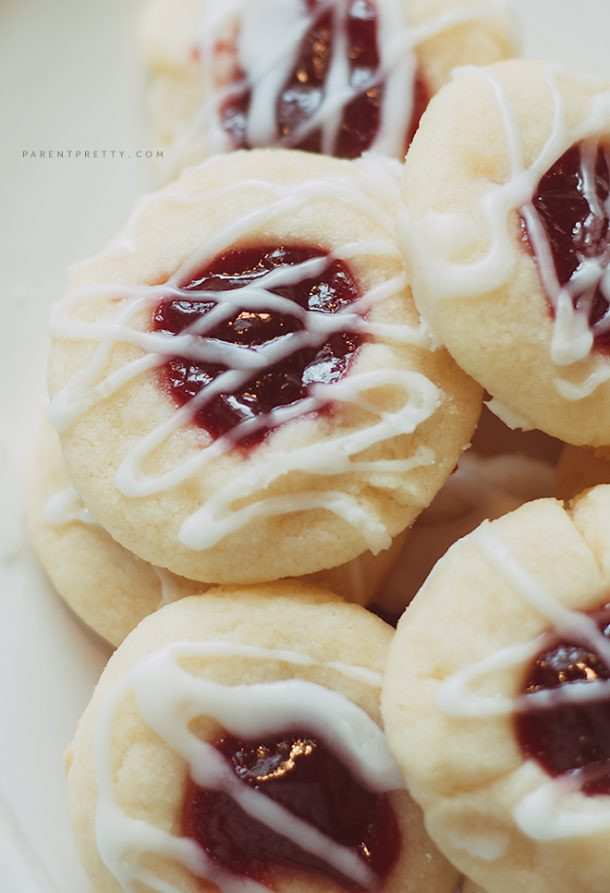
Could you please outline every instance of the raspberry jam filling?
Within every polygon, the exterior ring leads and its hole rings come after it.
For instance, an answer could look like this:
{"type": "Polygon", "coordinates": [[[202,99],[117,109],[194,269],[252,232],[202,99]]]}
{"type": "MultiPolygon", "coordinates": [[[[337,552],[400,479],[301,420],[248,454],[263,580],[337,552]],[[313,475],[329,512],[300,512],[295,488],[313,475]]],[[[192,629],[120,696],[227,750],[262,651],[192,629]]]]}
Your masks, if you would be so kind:
{"type": "MultiPolygon", "coordinates": [[[[575,770],[583,770],[581,790],[588,795],[610,795],[610,696],[595,700],[558,704],[542,708],[519,711],[515,718],[517,736],[524,755],[537,761],[550,775],[555,776],[575,770]]],[[[589,647],[574,641],[558,640],[556,644],[539,655],[528,670],[524,686],[525,694],[543,691],[552,691],[573,683],[586,683],[610,678],[610,669],[603,658],[589,647]]],[[[602,634],[610,640],[610,604],[593,615],[602,634]]]]}
{"type": "MultiPolygon", "coordinates": [[[[400,836],[396,819],[386,795],[371,792],[322,744],[307,732],[291,731],[281,737],[263,741],[242,741],[227,734],[215,744],[238,780],[277,803],[336,843],[351,850],[382,882],[394,865],[400,848],[400,836]]],[[[279,835],[244,812],[228,794],[199,788],[191,779],[187,785],[182,814],[183,834],[195,840],[213,860],[236,875],[249,878],[273,887],[273,875],[280,871],[323,874],[348,890],[363,889],[340,874],[322,858],[301,848],[294,837],[279,835]]]]}
{"type": "MultiPolygon", "coordinates": [[[[359,289],[347,265],[339,260],[329,260],[320,275],[295,277],[294,266],[325,255],[320,249],[308,246],[266,247],[230,250],[180,286],[184,293],[206,290],[210,295],[165,299],[157,305],[153,315],[153,329],[176,335],[190,331],[200,349],[198,357],[175,354],[161,368],[161,383],[180,407],[187,403],[229,369],[242,371],[242,379],[238,387],[225,389],[205,399],[195,416],[195,421],[215,439],[231,432],[241,447],[259,444],[271,428],[268,417],[275,410],[295,404],[311,395],[313,385],[336,382],[345,375],[363,338],[355,332],[331,330],[320,317],[315,333],[307,329],[302,310],[333,315],[360,298],[359,289]],[[235,308],[204,332],[196,330],[212,310],[222,311],[222,292],[256,285],[285,300],[286,313],[274,307],[235,308]],[[248,374],[247,354],[260,352],[263,347],[276,349],[276,359],[248,374]],[[265,278],[272,272],[280,278],[267,286],[265,278]],[[241,359],[229,346],[242,347],[241,359]],[[298,340],[307,336],[307,345],[299,347],[298,340]],[[296,305],[294,316],[290,311],[290,303],[296,305]]],[[[333,404],[317,404],[316,412],[328,412],[333,404]]]]}
{"type": "MultiPolygon", "coordinates": [[[[385,80],[379,73],[381,62],[378,40],[379,25],[376,4],[371,0],[351,0],[346,16],[344,40],[350,87],[358,91],[356,96],[343,107],[340,122],[331,155],[344,158],[355,158],[370,148],[380,129],[382,108],[385,97],[385,80]]],[[[339,40],[333,21],[333,9],[321,0],[304,0],[304,8],[311,18],[311,25],[304,36],[296,53],[292,70],[280,92],[276,107],[277,144],[318,153],[323,152],[321,131],[318,127],[299,138],[299,132],[319,111],[325,98],[335,41],[339,40]]],[[[232,94],[222,105],[220,111],[221,126],[230,137],[235,148],[250,148],[247,137],[247,126],[252,94],[251,88],[247,86],[232,94]]],[[[429,98],[423,78],[419,74],[415,77],[412,120],[405,136],[405,152],[410,143],[429,98]]],[[[237,78],[244,79],[244,73],[237,71],[237,78]]]]}
{"type": "MultiPolygon", "coordinates": [[[[533,207],[542,225],[552,258],[554,270],[559,286],[568,288],[575,307],[586,314],[593,333],[595,347],[605,352],[610,351],[610,330],[605,330],[599,325],[610,313],[610,287],[603,282],[610,261],[609,208],[610,186],[607,147],[581,142],[568,150],[541,179],[532,202],[533,207]],[[583,273],[588,267],[590,274],[583,278],[583,273]]],[[[545,261],[535,254],[533,246],[534,240],[526,222],[522,219],[524,240],[541,269],[545,261]]],[[[553,316],[554,312],[551,296],[547,295],[553,316]]]]}

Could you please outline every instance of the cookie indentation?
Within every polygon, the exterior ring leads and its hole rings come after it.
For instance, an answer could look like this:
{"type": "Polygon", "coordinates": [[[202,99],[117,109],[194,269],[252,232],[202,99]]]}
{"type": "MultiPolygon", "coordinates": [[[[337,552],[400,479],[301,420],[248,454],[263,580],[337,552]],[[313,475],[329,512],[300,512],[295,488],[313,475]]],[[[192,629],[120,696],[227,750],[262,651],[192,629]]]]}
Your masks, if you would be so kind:
{"type": "MultiPolygon", "coordinates": [[[[546,706],[522,710],[516,715],[516,731],[522,749],[528,758],[533,758],[553,777],[578,770],[582,779],[581,790],[588,795],[610,795],[610,695],[590,699],[564,700],[550,698],[546,706]]],[[[610,666],[593,648],[577,641],[559,640],[537,657],[528,670],[524,686],[524,693],[553,692],[570,685],[584,686],[593,682],[610,679],[610,666]]],[[[606,606],[595,618],[601,633],[610,640],[610,606],[606,606]]]]}
{"type": "MultiPolygon", "coordinates": [[[[281,737],[263,741],[243,741],[229,735],[222,737],[215,746],[226,759],[227,765],[239,782],[261,793],[323,834],[330,841],[353,852],[382,881],[394,865],[401,844],[396,818],[386,795],[368,791],[345,765],[318,740],[306,731],[292,731],[281,737]]],[[[183,834],[196,840],[209,856],[237,875],[268,884],[274,868],[322,874],[331,878],[346,889],[362,889],[342,875],[319,854],[304,850],[288,828],[284,837],[247,814],[226,791],[204,790],[189,780],[183,806],[183,834]]]]}
{"type": "Polygon", "coordinates": [[[542,177],[532,202],[534,217],[522,218],[524,239],[531,250],[542,273],[551,312],[555,317],[559,293],[566,291],[576,311],[585,316],[592,331],[595,347],[605,352],[610,351],[610,204],[609,145],[593,140],[573,145],[542,177]],[[542,252],[534,247],[538,240],[531,227],[543,226],[542,252]]]}
{"type": "MultiPolygon", "coordinates": [[[[279,92],[275,109],[276,145],[354,159],[371,148],[381,128],[386,80],[379,44],[379,14],[374,0],[351,0],[343,11],[340,4],[329,4],[320,0],[303,0],[303,18],[310,22],[294,53],[292,69],[279,92]],[[339,116],[330,138],[323,133],[327,122],[339,109],[339,116]],[[311,126],[317,117],[320,126],[311,126]]],[[[236,86],[220,107],[220,123],[235,148],[250,148],[248,122],[252,109],[252,90],[243,71],[235,71],[236,86]]],[[[413,89],[413,109],[408,133],[404,134],[406,151],[429,97],[423,77],[417,72],[412,87],[405,82],[405,90],[413,89]]]]}
{"type": "MultiPolygon", "coordinates": [[[[353,313],[346,315],[344,326],[335,317],[361,296],[357,284],[346,263],[326,256],[322,250],[311,246],[263,247],[229,250],[182,285],[180,297],[163,300],[155,309],[153,323],[155,330],[187,337],[184,350],[177,351],[162,368],[161,381],[174,400],[182,406],[197,397],[198,405],[193,419],[215,439],[231,432],[235,442],[248,447],[260,443],[269,431],[281,424],[277,409],[296,406],[310,396],[315,385],[335,383],[345,375],[363,339],[357,331],[359,318],[353,313]],[[217,381],[222,374],[232,370],[236,376],[217,381]]],[[[315,412],[328,411],[332,404],[316,400],[315,412]]]]}

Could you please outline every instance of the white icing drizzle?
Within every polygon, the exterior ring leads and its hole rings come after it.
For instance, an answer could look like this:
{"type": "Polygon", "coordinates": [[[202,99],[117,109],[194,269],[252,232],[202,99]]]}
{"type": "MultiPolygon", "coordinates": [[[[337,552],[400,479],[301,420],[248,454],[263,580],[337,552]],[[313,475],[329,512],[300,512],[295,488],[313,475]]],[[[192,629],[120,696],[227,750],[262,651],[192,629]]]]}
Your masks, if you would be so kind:
{"type": "MultiPolygon", "coordinates": [[[[170,572],[165,569],[154,565],[149,565],[159,580],[161,595],[158,607],[160,608],[176,600],[181,595],[176,589],[173,582],[173,578],[170,572]]],[[[205,591],[206,584],[202,584],[202,591],[205,591]]]]}
{"type": "MultiPolygon", "coordinates": [[[[573,145],[582,142],[581,168],[585,186],[584,194],[593,212],[607,217],[610,212],[610,200],[600,209],[595,189],[595,156],[610,128],[610,92],[598,92],[592,97],[588,112],[577,126],[568,127],[563,95],[557,79],[561,72],[556,66],[547,66],[546,80],[553,107],[552,123],[547,140],[536,158],[526,167],[515,110],[503,85],[493,72],[468,66],[458,70],[457,76],[477,77],[487,83],[498,105],[506,142],[509,172],[506,182],[499,184],[491,182],[479,200],[479,211],[485,223],[489,244],[484,254],[467,263],[454,261],[456,248],[480,241],[480,233],[474,229],[469,214],[430,211],[417,220],[402,216],[402,235],[414,261],[413,277],[421,287],[422,305],[429,300],[465,299],[489,293],[506,286],[513,274],[520,248],[509,223],[517,210],[525,221],[543,288],[553,307],[554,319],[550,358],[557,367],[570,366],[591,356],[595,336],[610,329],[610,316],[589,327],[589,315],[596,288],[600,286],[605,297],[610,298],[609,248],[599,257],[580,257],[580,264],[569,283],[560,287],[547,231],[533,203],[538,185],[543,176],[573,145]]],[[[577,382],[559,377],[555,380],[556,390],[567,400],[577,401],[590,395],[604,382],[610,379],[610,368],[597,368],[584,379],[577,382]]],[[[610,152],[605,148],[606,159],[610,162],[610,152]]]]}
{"type": "MultiPolygon", "coordinates": [[[[73,376],[51,401],[50,416],[58,430],[67,429],[81,414],[140,376],[164,364],[169,354],[222,363],[229,368],[137,442],[122,461],[116,475],[116,486],[125,496],[136,499],[174,489],[231,448],[237,440],[263,427],[272,429],[286,421],[320,409],[329,402],[357,406],[371,414],[371,425],[278,455],[259,448],[255,462],[244,462],[244,470],[217,490],[198,510],[183,522],[179,535],[180,543],[191,549],[207,549],[255,518],[316,509],[332,512],[360,531],[367,547],[376,553],[390,545],[391,537],[380,519],[363,510],[357,499],[346,492],[314,489],[288,496],[267,496],[267,489],[291,470],[321,477],[366,472],[402,473],[434,462],[434,453],[424,447],[408,459],[362,460],[359,454],[398,435],[410,434],[436,411],[443,397],[437,387],[420,373],[397,370],[352,371],[336,383],[313,385],[306,399],[242,421],[232,431],[156,476],[146,475],[141,467],[149,454],[185,425],[217,394],[238,389],[255,373],[338,330],[429,348],[426,326],[391,325],[367,320],[366,315],[376,303],[401,292],[408,282],[403,272],[367,291],[356,301],[334,314],[307,310],[271,290],[324,272],[333,261],[366,257],[369,252],[400,260],[400,253],[393,240],[395,217],[378,199],[397,195],[401,176],[401,165],[388,159],[365,158],[353,163],[353,174],[283,186],[248,180],[201,195],[184,197],[170,190],[160,194],[165,202],[195,201],[204,214],[207,203],[229,192],[255,189],[268,196],[261,207],[211,235],[162,285],[107,283],[79,288],[55,307],[50,324],[55,338],[98,343],[88,364],[73,376]],[[218,293],[193,289],[186,291],[179,286],[224,251],[254,235],[258,228],[292,213],[310,201],[325,197],[372,216],[388,239],[346,244],[323,257],[274,268],[254,283],[218,293]],[[236,312],[265,308],[296,317],[304,324],[303,330],[250,349],[206,337],[206,333],[236,312]],[[162,301],[181,297],[215,301],[216,306],[179,335],[145,329],[153,309],[162,301]],[[373,389],[389,386],[405,398],[391,411],[381,411],[366,396],[373,389]],[[117,344],[130,344],[139,355],[108,374],[105,369],[117,344]],[[113,318],[97,321],[84,317],[89,303],[111,296],[117,300],[105,303],[113,318]],[[255,497],[248,505],[234,508],[245,495],[255,497]]],[[[106,256],[127,250],[123,239],[110,245],[106,256]]],[[[135,249],[137,217],[129,225],[127,239],[135,249]]]]}
{"type": "Polygon", "coordinates": [[[249,90],[250,102],[246,125],[247,144],[252,147],[284,146],[292,147],[301,143],[317,130],[321,130],[321,149],[326,154],[332,154],[345,110],[352,101],[383,84],[379,129],[368,149],[391,157],[404,158],[407,137],[413,117],[417,62],[415,50],[420,44],[461,24],[474,23],[505,13],[505,4],[484,2],[456,7],[418,25],[408,24],[403,0],[377,0],[369,4],[377,14],[377,41],[380,65],[367,77],[351,78],[347,24],[350,7],[359,6],[360,18],[367,19],[369,3],[354,4],[352,0],[320,0],[313,11],[303,0],[210,0],[206,4],[197,43],[207,98],[197,119],[179,133],[166,161],[168,168],[176,168],[186,147],[203,132],[208,133],[206,150],[211,154],[230,150],[234,146],[222,125],[220,111],[227,100],[249,90]],[[333,36],[328,72],[321,103],[313,113],[288,135],[277,132],[276,108],[289,77],[296,68],[303,40],[316,21],[329,12],[332,16],[333,36]]]}
{"type": "MultiPolygon", "coordinates": [[[[516,711],[549,709],[568,704],[588,703],[610,697],[610,680],[595,680],[588,682],[575,682],[552,689],[514,696],[478,695],[472,689],[473,684],[512,667],[525,665],[556,641],[555,635],[546,633],[533,640],[508,646],[460,669],[441,683],[437,691],[437,706],[447,715],[468,719],[480,719],[496,716],[509,716],[516,711]]],[[[610,828],[610,797],[583,797],[580,793],[581,786],[595,768],[589,767],[583,770],[573,770],[546,781],[524,797],[514,809],[514,819],[521,831],[533,839],[544,840],[583,836],[610,828]]],[[[488,523],[484,523],[472,535],[483,555],[523,600],[548,620],[555,634],[570,641],[577,641],[597,654],[610,666],[610,642],[600,630],[593,617],[566,607],[556,600],[541,580],[522,565],[511,551],[492,531],[488,523]]]]}
{"type": "MultiPolygon", "coordinates": [[[[44,506],[42,512],[43,519],[49,526],[58,527],[76,523],[102,531],[110,540],[110,536],[99,523],[95,521],[89,510],[85,506],[76,488],[68,487],[53,494],[49,497],[44,506]]],[[[158,609],[182,597],[182,593],[175,586],[173,574],[167,570],[152,564],[148,565],[158,579],[160,588],[160,599],[158,609]]],[[[207,591],[207,584],[201,582],[201,592],[207,591]]]]}
{"type": "Polygon", "coordinates": [[[93,527],[99,527],[89,510],[85,507],[75,487],[69,486],[52,494],[45,503],[42,510],[42,515],[45,522],[51,526],[61,526],[73,523],[78,523],[93,527]]]}
{"type": "Polygon", "coordinates": [[[201,715],[215,719],[224,730],[238,737],[254,740],[295,728],[306,728],[334,751],[370,790],[381,793],[404,788],[404,783],[388,749],[383,732],[364,711],[338,693],[317,684],[291,678],[282,681],[250,685],[228,686],[191,675],[180,663],[188,659],[240,658],[281,662],[289,665],[326,667],[379,688],[382,677],[363,667],[322,662],[303,654],[220,641],[174,643],[136,663],[112,693],[100,712],[95,732],[94,753],[98,799],[96,818],[97,846],[102,859],[125,893],[136,893],[144,882],[157,893],[178,893],[178,888],[143,868],[141,860],[147,853],[180,863],[188,872],[216,884],[222,893],[268,893],[267,887],[233,874],[208,857],[193,839],[179,837],[140,819],[132,818],[119,806],[115,792],[112,753],[113,723],[126,696],[132,693],[141,719],[188,764],[191,777],[199,787],[227,792],[250,816],[319,858],[356,883],[374,891],[380,884],[371,869],[352,851],[340,845],[274,801],[240,781],[214,746],[198,738],[188,726],[201,715]]]}

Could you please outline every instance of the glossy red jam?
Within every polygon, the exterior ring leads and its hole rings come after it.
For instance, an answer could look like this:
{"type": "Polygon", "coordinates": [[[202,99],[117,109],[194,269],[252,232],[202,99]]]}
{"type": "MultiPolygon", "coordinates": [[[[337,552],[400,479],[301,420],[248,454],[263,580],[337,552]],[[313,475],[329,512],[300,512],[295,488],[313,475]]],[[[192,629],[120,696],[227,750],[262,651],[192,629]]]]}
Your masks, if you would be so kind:
{"type": "MultiPolygon", "coordinates": [[[[371,792],[322,744],[307,732],[291,731],[282,737],[263,741],[241,741],[229,735],[222,738],[216,745],[239,780],[265,795],[317,829],[336,843],[353,851],[378,877],[381,885],[396,861],[400,847],[400,836],[395,816],[386,796],[371,792]]],[[[188,785],[183,808],[183,834],[196,840],[211,858],[235,874],[256,880],[273,888],[273,876],[287,872],[323,874],[347,890],[362,889],[341,875],[321,858],[300,848],[297,842],[277,834],[249,816],[226,794],[200,788],[191,781],[188,785]]]]}
{"type": "MultiPolygon", "coordinates": [[[[362,340],[361,336],[352,331],[312,334],[308,346],[290,349],[290,337],[306,330],[302,319],[274,308],[236,309],[227,319],[216,324],[198,340],[202,348],[215,351],[213,361],[199,356],[195,359],[179,355],[172,356],[162,368],[161,381],[178,405],[184,405],[232,365],[219,360],[218,349],[222,355],[222,345],[237,345],[254,352],[264,345],[286,343],[285,357],[254,372],[237,388],[224,391],[208,400],[196,414],[195,421],[214,438],[227,434],[243,423],[306,399],[315,384],[335,382],[345,375],[362,340]]],[[[179,299],[163,300],[154,311],[153,326],[155,330],[179,334],[193,326],[221,302],[223,292],[255,284],[271,271],[287,268],[324,255],[319,249],[308,246],[274,247],[269,246],[228,251],[181,286],[186,296],[179,299]],[[212,296],[190,298],[187,293],[206,289],[212,296]]],[[[346,264],[332,259],[328,262],[321,275],[284,285],[271,286],[269,291],[304,309],[329,314],[339,312],[360,297],[359,289],[346,264]]],[[[235,440],[244,447],[260,443],[272,426],[261,423],[254,429],[235,431],[235,440]]],[[[329,404],[317,411],[331,409],[329,404]]]]}
{"type": "MultiPolygon", "coordinates": [[[[610,795],[610,695],[608,698],[520,711],[515,718],[517,736],[524,754],[534,759],[553,777],[576,769],[584,770],[582,789],[585,793],[610,795]]],[[[575,641],[559,641],[538,656],[528,670],[523,689],[525,693],[553,690],[572,683],[583,683],[610,678],[610,669],[602,658],[593,650],[575,641]]],[[[600,631],[610,640],[610,605],[595,615],[600,631]]]]}
{"type": "MultiPolygon", "coordinates": [[[[381,60],[378,41],[378,15],[374,0],[350,0],[346,23],[346,49],[350,85],[356,89],[369,82],[372,86],[363,90],[343,108],[342,117],[332,154],[344,158],[356,158],[371,147],[380,128],[381,110],[384,101],[385,81],[377,75],[381,60]]],[[[276,109],[278,144],[318,153],[322,151],[321,133],[318,128],[299,139],[298,130],[316,114],[324,100],[334,43],[337,38],[333,23],[333,10],[321,0],[305,0],[304,5],[310,12],[312,23],[301,43],[294,67],[280,93],[276,109]]],[[[228,133],[235,148],[248,148],[247,124],[251,99],[251,91],[247,87],[232,94],[220,110],[222,128],[228,133]]],[[[423,78],[418,74],[415,80],[412,119],[405,137],[405,151],[410,143],[429,98],[423,78]]],[[[238,77],[245,77],[240,71],[238,77]]]]}
{"type": "MultiPolygon", "coordinates": [[[[553,165],[540,182],[532,203],[542,222],[551,251],[557,277],[561,287],[569,285],[585,259],[600,258],[602,272],[606,270],[610,261],[609,221],[607,204],[610,193],[609,169],[604,147],[598,147],[592,158],[588,158],[587,146],[583,143],[572,147],[553,165]]],[[[610,302],[601,290],[601,274],[588,289],[577,289],[573,295],[574,306],[588,309],[589,324],[594,330],[595,347],[605,352],[610,351],[610,332],[596,332],[594,327],[609,314],[610,302]]],[[[532,251],[527,224],[523,221],[524,240],[532,251]]]]}

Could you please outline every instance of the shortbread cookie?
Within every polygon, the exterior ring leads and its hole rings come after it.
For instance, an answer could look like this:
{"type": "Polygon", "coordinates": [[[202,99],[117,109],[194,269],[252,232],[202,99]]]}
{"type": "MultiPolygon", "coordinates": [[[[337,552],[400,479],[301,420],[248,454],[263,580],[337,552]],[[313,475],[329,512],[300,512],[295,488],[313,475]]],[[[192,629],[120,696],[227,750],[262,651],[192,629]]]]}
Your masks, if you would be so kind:
{"type": "Polygon", "coordinates": [[[435,333],[462,367],[491,393],[496,411],[520,427],[536,427],[571,444],[596,446],[610,443],[610,290],[607,286],[609,257],[608,178],[610,151],[610,91],[607,85],[580,80],[550,64],[513,61],[484,69],[466,68],[431,103],[410,151],[405,171],[406,218],[402,229],[412,268],[416,303],[435,333]]]}
{"type": "MultiPolygon", "coordinates": [[[[143,618],[169,602],[205,591],[206,583],[191,581],[142,560],[118,544],[93,517],[70,482],[63,460],[59,439],[47,421],[41,430],[29,475],[28,520],[32,543],[42,564],[59,594],[85,623],[100,636],[116,647],[143,618]]],[[[406,534],[398,534],[389,548],[374,556],[369,551],[344,565],[313,575],[309,582],[320,585],[349,600],[365,605],[372,601],[402,550],[406,534]]]]}
{"type": "Polygon", "coordinates": [[[557,490],[556,494],[559,498],[568,499],[595,485],[602,483],[610,483],[610,447],[589,448],[566,446],[562,451],[557,468],[557,490]]]}
{"type": "Polygon", "coordinates": [[[80,723],[68,760],[69,799],[79,853],[95,893],[118,893],[129,888],[180,893],[238,889],[260,893],[337,893],[348,890],[383,890],[387,893],[452,893],[458,875],[426,836],[420,811],[406,791],[380,726],[379,695],[392,629],[360,607],[341,602],[319,589],[284,583],[239,592],[223,589],[169,605],[142,623],[113,656],[80,723]]]}
{"type": "Polygon", "coordinates": [[[352,162],[282,150],[262,150],[214,157],[140,204],[124,233],[100,256],[76,269],[68,296],[55,307],[50,365],[51,413],[60,432],[69,473],[89,510],[117,541],[140,557],[190,579],[212,582],[253,582],[314,573],[349,561],[367,549],[378,554],[430,503],[471,437],[480,409],[481,389],[459,371],[446,352],[433,350],[412,301],[394,231],[400,164],[373,157],[352,162]]]}
{"type": "Polygon", "coordinates": [[[33,546],[55,589],[84,623],[115,647],[143,618],[167,603],[205,590],[205,584],[191,581],[143,561],[118,544],[104,529],[84,506],[66,471],[57,434],[47,422],[41,429],[34,454],[29,480],[28,505],[28,525],[33,546]]]}
{"type": "Polygon", "coordinates": [[[143,53],[153,76],[151,99],[155,144],[166,150],[162,170],[169,176],[211,154],[240,148],[281,146],[352,158],[371,150],[402,159],[429,97],[445,83],[455,65],[494,63],[513,54],[512,24],[492,0],[288,0],[156,0],[147,6],[141,34],[143,53]]]}
{"type": "Polygon", "coordinates": [[[610,659],[610,485],[590,490],[568,509],[551,499],[535,501],[496,521],[484,524],[449,550],[400,621],[385,677],[382,709],[389,742],[412,793],[423,808],[429,833],[453,863],[491,893],[605,893],[608,888],[608,849],[610,842],[610,659]]]}
{"type": "Polygon", "coordinates": [[[411,529],[397,562],[376,600],[378,606],[387,618],[398,618],[420,589],[436,563],[455,542],[475,529],[482,521],[498,518],[530,500],[555,495],[555,470],[549,463],[518,453],[503,453],[493,456],[483,456],[471,451],[462,457],[458,465],[430,506],[421,514],[411,529]]]}

